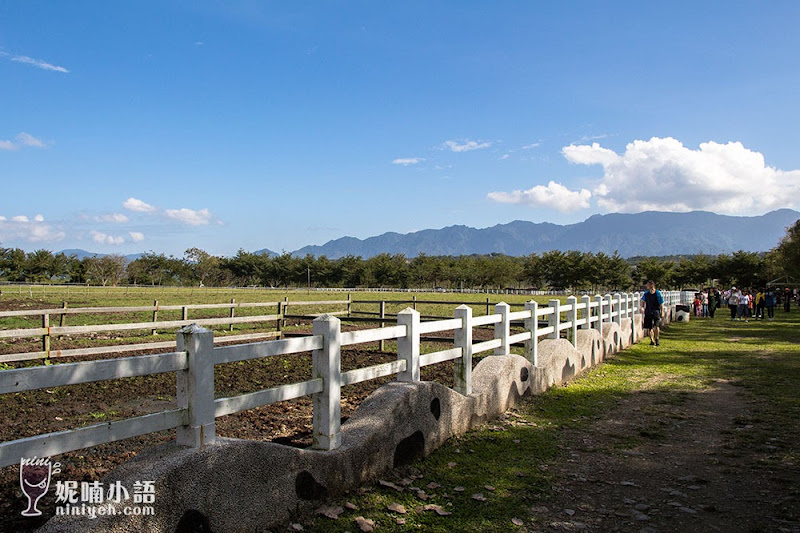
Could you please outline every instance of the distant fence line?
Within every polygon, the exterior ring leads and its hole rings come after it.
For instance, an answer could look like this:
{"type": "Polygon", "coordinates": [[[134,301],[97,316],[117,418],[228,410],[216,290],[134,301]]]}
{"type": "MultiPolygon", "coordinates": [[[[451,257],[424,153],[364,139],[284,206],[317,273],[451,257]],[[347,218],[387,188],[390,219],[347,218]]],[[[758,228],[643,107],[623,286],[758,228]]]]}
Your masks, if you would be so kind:
{"type": "Polygon", "coordinates": [[[233,286],[222,287],[208,286],[135,285],[122,284],[118,285],[92,285],[73,283],[54,284],[21,282],[0,281],[0,290],[12,294],[23,295],[26,291],[30,296],[36,291],[46,292],[48,288],[64,290],[75,290],[74,294],[87,294],[106,291],[107,293],[125,291],[126,296],[132,291],[140,290],[168,292],[172,291],[181,292],[197,290],[207,292],[270,291],[305,292],[309,291],[322,292],[347,292],[430,293],[434,292],[447,293],[478,294],[502,294],[542,296],[547,295],[568,295],[574,293],[564,290],[541,290],[510,288],[497,289],[491,288],[474,289],[444,288],[405,288],[383,287],[299,287],[233,286]]]}
{"type": "MultiPolygon", "coordinates": [[[[339,317],[325,315],[315,318],[311,335],[249,344],[215,347],[213,333],[194,324],[179,331],[176,338],[177,352],[15,369],[0,371],[0,395],[39,389],[162,373],[177,373],[177,408],[141,416],[0,443],[0,466],[18,464],[21,457],[50,456],[168,429],[177,429],[177,444],[196,447],[215,441],[215,418],[274,403],[310,395],[313,399],[313,449],[334,450],[341,444],[341,387],[396,374],[398,382],[419,382],[421,367],[454,360],[454,390],[466,395],[472,392],[472,356],[490,350],[496,355],[510,355],[512,345],[522,343],[525,356],[534,366],[538,366],[538,341],[542,338],[558,339],[564,330],[577,348],[577,328],[603,330],[604,324],[614,322],[622,328],[622,321],[641,313],[641,294],[616,294],[569,297],[566,304],[554,298],[541,308],[536,301],[526,302],[522,311],[512,311],[509,304],[502,302],[495,305],[493,314],[474,317],[472,308],[466,305],[456,307],[453,318],[423,323],[418,310],[408,309],[397,313],[396,326],[343,332],[339,317]],[[214,365],[310,351],[312,355],[312,379],[225,398],[214,398],[214,365]],[[382,340],[397,340],[397,361],[341,372],[341,347],[382,340]],[[454,348],[420,355],[421,335],[452,330],[454,348]],[[494,339],[473,344],[473,327],[494,325],[494,339]],[[520,333],[511,334],[511,321],[522,321],[525,330],[520,333]],[[546,326],[540,328],[540,319],[546,320],[546,326]]],[[[680,301],[680,292],[665,292],[665,305],[673,305],[680,301]]],[[[631,319],[632,341],[636,341],[636,323],[631,319]]]]}

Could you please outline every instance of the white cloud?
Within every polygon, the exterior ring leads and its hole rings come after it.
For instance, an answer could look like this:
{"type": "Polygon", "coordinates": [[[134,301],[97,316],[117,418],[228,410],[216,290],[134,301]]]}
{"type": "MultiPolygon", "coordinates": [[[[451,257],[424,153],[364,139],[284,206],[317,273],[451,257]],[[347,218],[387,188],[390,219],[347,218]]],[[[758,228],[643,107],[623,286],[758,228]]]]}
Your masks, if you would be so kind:
{"type": "Polygon", "coordinates": [[[157,208],[141,200],[131,197],[123,202],[123,207],[131,211],[140,212],[155,212],[157,208]]]}
{"type": "Polygon", "coordinates": [[[135,232],[131,231],[133,232],[129,232],[129,236],[130,236],[132,241],[135,242],[140,242],[144,240],[145,238],[144,234],[140,232],[135,232]]]}
{"type": "Polygon", "coordinates": [[[17,240],[22,240],[30,242],[49,242],[61,240],[67,235],[63,232],[54,228],[49,224],[45,224],[43,215],[36,214],[32,221],[28,216],[22,215],[13,216],[9,219],[4,216],[0,216],[0,241],[17,240]]]}
{"type": "Polygon", "coordinates": [[[538,185],[524,191],[516,190],[510,193],[504,192],[489,192],[488,197],[493,200],[502,203],[525,204],[552,208],[562,212],[568,212],[588,208],[591,192],[585,189],[578,191],[572,191],[561,184],[551,181],[546,186],[538,185]]]}
{"type": "Polygon", "coordinates": [[[0,141],[0,150],[7,150],[9,151],[16,150],[22,147],[46,148],[46,144],[41,140],[25,132],[21,132],[15,136],[15,141],[5,140],[0,141]]]}
{"type": "Polygon", "coordinates": [[[718,143],[712,141],[700,144],[697,151],[686,147],[677,139],[655,137],[647,141],[637,140],[627,145],[624,154],[619,154],[598,144],[565,146],[561,151],[569,161],[577,164],[602,166],[605,173],[593,192],[599,206],[610,211],[637,212],[647,210],[679,211],[704,210],[728,214],[756,214],[783,207],[797,207],[800,203],[800,170],[783,171],[766,165],[763,154],[745,148],[740,142],[718,143]]]}
{"type": "Polygon", "coordinates": [[[521,147],[522,150],[529,150],[537,147],[541,145],[541,143],[539,142],[535,142],[521,147]]]}
{"type": "Polygon", "coordinates": [[[124,243],[125,241],[124,237],[120,236],[115,236],[106,234],[98,231],[93,230],[90,232],[95,243],[110,245],[119,245],[124,243]]]}
{"type": "MultiPolygon", "coordinates": [[[[126,200],[122,205],[128,210],[137,212],[153,214],[194,226],[209,225],[215,218],[208,208],[197,210],[187,208],[173,209],[164,209],[149,204],[141,200],[131,197],[126,200]]],[[[217,220],[218,225],[223,222],[217,220]]]]}
{"type": "Polygon", "coordinates": [[[465,140],[460,143],[454,140],[448,140],[443,143],[443,148],[448,149],[454,152],[463,152],[486,148],[490,147],[492,143],[490,142],[480,142],[465,140]]]}
{"type": "Polygon", "coordinates": [[[194,210],[186,208],[179,209],[168,209],[164,211],[165,215],[170,218],[174,219],[193,226],[209,224],[213,216],[208,209],[194,210]]]}
{"type": "Polygon", "coordinates": [[[507,153],[503,155],[498,159],[502,160],[506,160],[511,156],[507,153]]]}
{"type": "Polygon", "coordinates": [[[69,70],[63,67],[51,64],[52,63],[22,55],[14,55],[0,50],[0,57],[6,57],[10,60],[19,63],[28,64],[41,69],[63,73],[69,73],[69,70]]]}
{"type": "Polygon", "coordinates": [[[129,218],[125,215],[121,213],[111,213],[109,214],[105,214],[93,217],[96,222],[124,223],[129,222],[129,218]]]}
{"type": "Polygon", "coordinates": [[[44,142],[37,138],[25,132],[20,132],[16,137],[19,143],[25,146],[42,148],[45,147],[44,142]]]}
{"type": "Polygon", "coordinates": [[[419,158],[414,157],[412,158],[398,158],[393,160],[391,164],[400,165],[405,165],[403,166],[417,164],[425,159],[419,158]]]}

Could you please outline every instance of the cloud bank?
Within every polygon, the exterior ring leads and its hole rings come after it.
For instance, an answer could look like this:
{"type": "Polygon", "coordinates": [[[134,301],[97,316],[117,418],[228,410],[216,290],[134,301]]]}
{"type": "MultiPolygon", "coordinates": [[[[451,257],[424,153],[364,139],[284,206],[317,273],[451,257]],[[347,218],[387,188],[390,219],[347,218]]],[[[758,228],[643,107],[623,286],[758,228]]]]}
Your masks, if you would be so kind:
{"type": "Polygon", "coordinates": [[[534,205],[552,208],[564,212],[588,208],[592,198],[601,209],[613,212],[638,212],[650,210],[680,212],[703,210],[732,215],[759,215],[775,209],[800,207],[800,170],[785,171],[767,165],[763,154],[748,149],[739,142],[718,143],[711,141],[700,144],[697,150],[689,148],[676,139],[654,137],[649,140],[637,140],[629,143],[621,154],[597,144],[564,146],[562,153],[569,162],[581,165],[600,165],[604,173],[591,190],[572,190],[554,181],[522,191],[488,193],[488,197],[496,202],[534,205]]]}
{"type": "Polygon", "coordinates": [[[647,141],[637,140],[627,145],[624,153],[618,154],[597,144],[564,147],[562,151],[569,162],[585,165],[602,165],[604,174],[593,192],[599,206],[610,211],[633,212],[647,210],[679,211],[706,210],[727,214],[759,214],[779,208],[797,206],[800,190],[800,170],[785,171],[768,166],[762,154],[745,148],[740,142],[718,143],[712,141],[700,144],[697,150],[690,149],[674,138],[654,138],[647,141]]]}
{"type": "Polygon", "coordinates": [[[0,241],[18,240],[22,240],[33,243],[50,242],[58,241],[64,239],[66,234],[47,223],[41,214],[37,214],[32,219],[25,215],[15,215],[10,218],[0,215],[0,241]]]}
{"type": "Polygon", "coordinates": [[[501,203],[524,204],[552,208],[562,212],[568,212],[589,208],[589,201],[592,195],[590,191],[583,189],[579,191],[572,191],[560,184],[550,180],[547,186],[537,185],[527,190],[515,190],[511,193],[503,192],[489,192],[488,197],[493,200],[501,203]]]}

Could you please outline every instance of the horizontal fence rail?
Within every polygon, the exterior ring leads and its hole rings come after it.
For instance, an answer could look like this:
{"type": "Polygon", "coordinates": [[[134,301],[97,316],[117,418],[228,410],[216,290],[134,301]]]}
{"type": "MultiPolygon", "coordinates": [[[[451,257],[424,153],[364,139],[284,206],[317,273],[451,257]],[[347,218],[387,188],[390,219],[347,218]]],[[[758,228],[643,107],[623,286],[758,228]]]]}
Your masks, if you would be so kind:
{"type": "MultiPolygon", "coordinates": [[[[559,338],[564,330],[575,345],[577,328],[602,330],[603,324],[630,319],[641,312],[641,294],[570,297],[566,304],[554,299],[541,308],[535,300],[524,304],[525,310],[511,312],[509,305],[502,302],[495,305],[493,315],[473,317],[472,307],[461,305],[455,309],[455,317],[439,321],[422,323],[418,311],[409,308],[397,313],[397,326],[342,332],[340,319],[327,313],[313,320],[313,335],[230,346],[214,346],[213,332],[193,324],[180,329],[176,338],[177,351],[172,353],[24,368],[0,371],[0,395],[74,384],[172,372],[177,376],[177,408],[137,417],[0,443],[0,467],[19,463],[21,457],[49,456],[163,430],[176,429],[176,440],[179,445],[198,447],[215,440],[215,418],[278,402],[311,395],[313,406],[313,449],[333,450],[341,443],[340,424],[341,387],[393,375],[400,381],[420,381],[420,367],[454,360],[454,389],[463,394],[471,394],[472,355],[493,350],[494,355],[510,355],[512,345],[522,343],[525,347],[525,357],[538,367],[537,344],[543,338],[559,338]],[[230,397],[214,398],[214,365],[311,351],[312,359],[312,378],[306,381],[286,384],[230,397]],[[341,372],[341,347],[379,340],[397,340],[397,361],[341,372]],[[426,354],[420,354],[420,334],[452,331],[454,347],[426,354]],[[472,328],[494,324],[494,339],[473,344],[472,328]],[[523,321],[524,331],[511,333],[511,321],[523,321]],[[547,319],[547,326],[539,327],[540,319],[547,319]]],[[[666,292],[665,302],[680,302],[680,294],[666,292]]]]}
{"type": "MultiPolygon", "coordinates": [[[[208,326],[229,326],[231,332],[235,324],[276,323],[277,331],[219,337],[216,342],[234,342],[279,337],[286,319],[312,319],[319,315],[291,315],[286,313],[289,307],[344,305],[349,309],[352,300],[291,301],[287,299],[280,302],[235,302],[215,304],[159,305],[157,300],[153,306],[68,308],[66,302],[62,308],[27,310],[0,311],[0,319],[31,316],[41,316],[43,326],[34,328],[0,329],[0,339],[42,338],[42,350],[16,353],[0,354],[0,363],[41,359],[81,356],[141,350],[172,348],[176,347],[176,341],[154,342],[56,350],[51,348],[51,337],[100,333],[150,330],[153,335],[160,329],[171,329],[193,324],[208,326]],[[65,315],[93,314],[98,315],[137,312],[152,312],[152,321],[72,326],[65,325],[65,315]],[[229,316],[223,317],[190,319],[188,310],[230,309],[229,316]],[[245,308],[275,308],[278,314],[235,316],[235,310],[245,308]],[[181,320],[158,320],[158,311],[182,311],[181,320]],[[60,315],[59,326],[51,325],[50,318],[54,315],[60,315]]],[[[331,312],[330,314],[349,314],[348,310],[331,312]]]]}

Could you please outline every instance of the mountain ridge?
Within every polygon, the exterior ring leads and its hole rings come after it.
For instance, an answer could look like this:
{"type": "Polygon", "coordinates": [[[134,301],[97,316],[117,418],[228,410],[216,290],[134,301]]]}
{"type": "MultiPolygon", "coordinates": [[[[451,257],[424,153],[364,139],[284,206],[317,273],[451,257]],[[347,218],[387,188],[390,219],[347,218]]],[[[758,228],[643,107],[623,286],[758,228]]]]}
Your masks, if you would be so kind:
{"type": "Polygon", "coordinates": [[[462,255],[500,253],[517,256],[554,250],[613,253],[617,251],[624,257],[643,255],[655,256],[704,253],[709,254],[727,253],[739,250],[762,252],[773,248],[785,234],[785,229],[800,218],[800,212],[788,209],[780,209],[756,217],[721,215],[705,211],[696,211],[681,213],[650,211],[632,214],[618,213],[592,216],[581,222],[565,225],[518,220],[485,228],[474,228],[458,225],[403,234],[391,232],[362,239],[347,237],[332,240],[322,245],[305,246],[292,253],[298,257],[308,254],[336,259],[348,255],[370,257],[383,253],[402,253],[410,257],[424,253],[428,255],[462,255]]]}
{"type": "MultiPolygon", "coordinates": [[[[623,257],[684,255],[728,253],[739,250],[763,253],[776,246],[789,226],[800,218],[800,212],[789,209],[780,209],[758,216],[741,216],[721,215],[706,211],[696,211],[681,213],[650,211],[632,214],[623,213],[595,214],[581,222],[563,225],[547,222],[535,223],[530,221],[518,220],[485,228],[474,228],[464,225],[454,225],[436,229],[426,229],[405,234],[390,232],[361,239],[346,235],[321,245],[308,245],[290,253],[294,256],[325,255],[331,260],[350,255],[367,258],[381,253],[398,254],[414,257],[422,253],[429,255],[465,255],[498,253],[517,256],[554,250],[613,253],[617,250],[623,257]]],[[[80,257],[108,255],[69,248],[60,252],[80,257]]],[[[274,256],[280,255],[266,247],[252,253],[274,256]]],[[[144,255],[139,253],[124,256],[129,261],[144,255]]]]}

